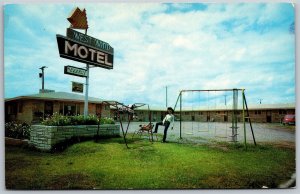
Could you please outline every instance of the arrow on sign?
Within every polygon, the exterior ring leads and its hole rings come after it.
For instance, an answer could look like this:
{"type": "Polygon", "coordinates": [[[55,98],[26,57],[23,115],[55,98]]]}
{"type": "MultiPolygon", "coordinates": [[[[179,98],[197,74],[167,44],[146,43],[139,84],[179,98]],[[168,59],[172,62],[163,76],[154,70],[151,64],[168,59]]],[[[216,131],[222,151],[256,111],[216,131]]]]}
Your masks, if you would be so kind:
{"type": "Polygon", "coordinates": [[[70,28],[83,29],[88,29],[88,24],[87,20],[86,11],[84,8],[82,12],[77,6],[71,13],[70,17],[67,18],[67,19],[71,24],[70,28]]]}

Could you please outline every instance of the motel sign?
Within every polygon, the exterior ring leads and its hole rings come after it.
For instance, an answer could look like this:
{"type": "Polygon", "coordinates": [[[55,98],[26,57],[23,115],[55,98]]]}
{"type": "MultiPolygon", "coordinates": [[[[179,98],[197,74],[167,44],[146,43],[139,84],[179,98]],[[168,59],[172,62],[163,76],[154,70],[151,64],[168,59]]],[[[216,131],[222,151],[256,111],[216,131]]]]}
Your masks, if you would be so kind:
{"type": "Polygon", "coordinates": [[[101,40],[93,38],[93,37],[87,35],[80,32],[74,30],[70,28],[67,28],[67,37],[85,44],[91,46],[95,47],[103,52],[114,55],[114,49],[107,43],[101,40]]]}
{"type": "Polygon", "coordinates": [[[105,52],[95,47],[87,45],[78,41],[65,37],[61,35],[56,35],[60,57],[69,59],[77,61],[104,68],[109,69],[113,69],[113,55],[107,52],[105,52]]]}
{"type": "MultiPolygon", "coordinates": [[[[56,36],[58,47],[60,57],[84,63],[86,64],[86,69],[82,69],[74,67],[69,66],[65,66],[65,74],[68,74],[87,78],[86,79],[85,86],[84,114],[85,119],[88,114],[88,99],[89,73],[90,65],[97,67],[101,67],[107,69],[113,69],[113,63],[114,49],[107,43],[87,35],[88,23],[85,9],[81,10],[77,7],[72,11],[70,16],[67,18],[71,25],[67,30],[66,36],[61,35],[57,34],[56,36]],[[72,29],[81,29],[85,30],[85,34],[79,32],[72,29]]],[[[73,82],[72,86],[72,92],[83,92],[83,84],[73,82]]]]}

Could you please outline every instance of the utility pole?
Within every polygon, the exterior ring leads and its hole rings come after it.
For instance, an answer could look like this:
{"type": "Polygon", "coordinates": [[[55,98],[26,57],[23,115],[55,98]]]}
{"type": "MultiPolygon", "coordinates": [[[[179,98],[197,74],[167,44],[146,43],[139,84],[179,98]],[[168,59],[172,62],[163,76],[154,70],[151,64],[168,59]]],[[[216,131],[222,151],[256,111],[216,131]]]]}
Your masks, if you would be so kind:
{"type": "Polygon", "coordinates": [[[167,92],[168,86],[166,86],[166,107],[168,107],[168,99],[167,92]]]}
{"type": "Polygon", "coordinates": [[[260,104],[262,103],[260,102],[264,99],[259,99],[260,104]]]}
{"type": "Polygon", "coordinates": [[[38,68],[42,70],[42,73],[39,74],[39,77],[42,78],[42,93],[44,93],[44,69],[48,67],[45,66],[41,66],[43,67],[38,68]]]}
{"type": "Polygon", "coordinates": [[[227,95],[224,95],[225,101],[225,105],[226,107],[227,103],[226,99],[227,95]]]}

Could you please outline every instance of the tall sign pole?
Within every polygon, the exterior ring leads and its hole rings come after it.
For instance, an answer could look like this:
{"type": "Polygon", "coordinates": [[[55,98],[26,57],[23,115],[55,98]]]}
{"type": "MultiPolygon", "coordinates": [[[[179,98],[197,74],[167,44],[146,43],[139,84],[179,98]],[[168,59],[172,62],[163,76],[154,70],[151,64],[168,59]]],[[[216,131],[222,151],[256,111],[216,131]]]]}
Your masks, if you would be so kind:
{"type": "MultiPolygon", "coordinates": [[[[84,109],[84,118],[86,118],[88,114],[88,96],[89,80],[89,66],[87,62],[86,66],[86,70],[87,72],[86,81],[85,94],[84,109]]],[[[87,35],[87,27],[85,30],[85,35],[87,35]]]]}
{"type": "Polygon", "coordinates": [[[85,9],[81,10],[77,7],[72,11],[70,15],[67,19],[71,24],[69,28],[67,28],[67,36],[60,35],[58,34],[56,35],[59,53],[60,57],[84,63],[86,64],[86,69],[82,69],[70,66],[65,66],[65,74],[69,74],[82,77],[86,77],[86,83],[84,103],[84,117],[86,118],[88,114],[88,102],[89,80],[89,73],[90,65],[107,69],[113,69],[113,64],[114,50],[108,43],[103,41],[87,35],[88,23],[85,9]],[[78,29],[85,30],[85,34],[80,32],[72,29],[78,29]]]}
{"type": "MultiPolygon", "coordinates": [[[[87,20],[86,11],[84,8],[82,12],[79,8],[75,8],[72,12],[69,18],[67,18],[71,24],[70,28],[84,29],[85,31],[85,35],[87,35],[88,24],[87,20]]],[[[86,63],[86,71],[87,71],[85,92],[84,109],[84,118],[86,118],[88,114],[88,98],[89,80],[89,65],[90,64],[86,63]]]]}
{"type": "Polygon", "coordinates": [[[86,64],[86,68],[87,72],[86,81],[85,94],[84,109],[84,118],[86,118],[88,114],[88,96],[89,80],[89,66],[90,65],[86,64]]]}

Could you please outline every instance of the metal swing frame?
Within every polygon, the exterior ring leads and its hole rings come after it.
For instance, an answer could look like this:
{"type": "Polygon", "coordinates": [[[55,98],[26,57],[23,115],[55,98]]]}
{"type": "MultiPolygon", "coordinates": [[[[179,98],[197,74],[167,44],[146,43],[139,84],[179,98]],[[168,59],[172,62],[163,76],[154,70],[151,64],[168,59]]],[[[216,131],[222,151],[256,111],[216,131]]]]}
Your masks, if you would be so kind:
{"type": "MultiPolygon", "coordinates": [[[[107,104],[116,108],[117,115],[117,119],[119,119],[120,126],[121,128],[124,141],[127,148],[129,148],[128,145],[126,137],[129,128],[130,122],[131,122],[134,111],[133,111],[133,107],[131,107],[124,105],[124,104],[117,101],[103,101],[103,104],[107,104]],[[124,128],[120,114],[122,112],[123,114],[127,114],[128,120],[128,122],[126,128],[125,130],[124,128]]],[[[135,106],[134,108],[137,108],[146,105],[145,103],[135,103],[134,106],[135,106]]],[[[149,116],[150,120],[150,125],[151,123],[151,113],[148,105],[149,116]]],[[[153,136],[151,135],[152,136],[152,140],[153,140],[153,136]]],[[[152,130],[151,133],[152,135],[152,130]]]]}
{"type": "Polygon", "coordinates": [[[248,118],[248,122],[249,122],[253,140],[255,146],[256,146],[256,142],[254,134],[250,116],[249,117],[249,112],[247,103],[245,95],[245,89],[240,89],[235,88],[231,89],[221,89],[201,90],[181,90],[176,101],[174,108],[175,111],[178,103],[179,101],[179,106],[180,132],[180,139],[182,139],[182,94],[185,92],[209,92],[228,91],[232,91],[233,93],[233,99],[232,120],[232,141],[236,143],[237,137],[237,112],[238,114],[237,107],[237,98],[239,90],[242,94],[242,115],[244,134],[244,144],[246,149],[247,149],[246,132],[246,126],[245,119],[248,118]],[[247,112],[247,117],[246,115],[247,112]]]}
{"type": "MultiPolygon", "coordinates": [[[[149,119],[149,123],[146,125],[142,125],[138,126],[141,127],[133,133],[132,138],[136,135],[139,135],[140,137],[145,133],[147,133],[149,137],[149,142],[150,140],[153,144],[154,139],[153,141],[153,133],[152,128],[153,130],[154,124],[152,122],[152,118],[149,104],[144,104],[141,106],[147,105],[148,107],[149,119]]],[[[156,138],[157,140],[157,136],[156,134],[156,138]]]]}

